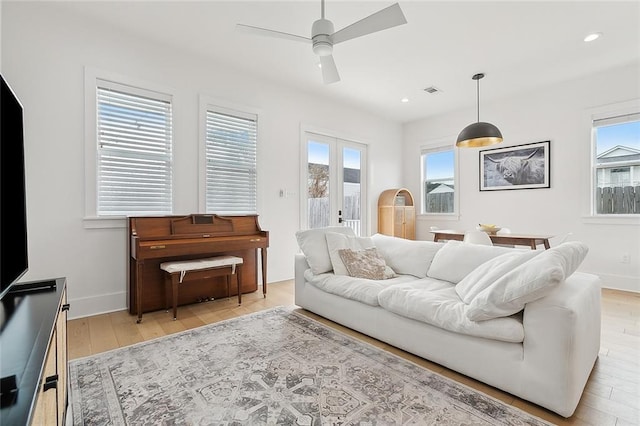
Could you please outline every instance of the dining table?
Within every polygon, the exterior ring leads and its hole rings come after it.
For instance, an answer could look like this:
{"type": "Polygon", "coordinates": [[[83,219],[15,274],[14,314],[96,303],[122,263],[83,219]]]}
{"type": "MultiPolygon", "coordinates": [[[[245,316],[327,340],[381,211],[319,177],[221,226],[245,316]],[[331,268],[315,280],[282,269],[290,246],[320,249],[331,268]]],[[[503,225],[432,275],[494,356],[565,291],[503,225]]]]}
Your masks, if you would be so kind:
{"type": "MultiPolygon", "coordinates": [[[[550,249],[549,239],[553,237],[553,235],[539,235],[512,233],[507,234],[491,233],[487,232],[493,244],[498,245],[512,245],[527,246],[536,251],[538,245],[543,245],[545,249],[550,249]]],[[[430,230],[434,237],[433,241],[436,242],[448,240],[453,240],[464,241],[465,231],[445,229],[430,230]]]]}

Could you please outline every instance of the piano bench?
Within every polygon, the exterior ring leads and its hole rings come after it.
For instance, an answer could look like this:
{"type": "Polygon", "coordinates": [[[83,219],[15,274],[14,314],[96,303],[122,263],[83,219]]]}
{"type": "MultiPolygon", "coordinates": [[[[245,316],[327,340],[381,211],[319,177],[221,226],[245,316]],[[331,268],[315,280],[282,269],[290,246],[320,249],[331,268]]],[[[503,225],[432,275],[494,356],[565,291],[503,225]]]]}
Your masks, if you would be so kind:
{"type": "Polygon", "coordinates": [[[232,275],[236,274],[238,305],[241,305],[241,291],[242,271],[243,258],[232,256],[218,256],[208,258],[183,261],[173,261],[161,263],[160,267],[165,273],[165,303],[168,311],[169,305],[169,300],[172,299],[173,319],[177,320],[178,288],[181,283],[191,280],[199,280],[221,276],[226,276],[227,291],[227,295],[230,295],[230,283],[232,275]]]}

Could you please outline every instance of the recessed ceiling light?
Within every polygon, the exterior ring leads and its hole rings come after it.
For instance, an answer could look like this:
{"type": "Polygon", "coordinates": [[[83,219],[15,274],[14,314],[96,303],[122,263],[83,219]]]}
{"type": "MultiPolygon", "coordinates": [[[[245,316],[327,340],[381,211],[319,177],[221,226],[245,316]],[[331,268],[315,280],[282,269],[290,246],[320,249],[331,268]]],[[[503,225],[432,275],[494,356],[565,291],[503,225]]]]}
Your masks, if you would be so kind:
{"type": "Polygon", "coordinates": [[[601,37],[603,33],[597,32],[596,33],[592,33],[586,36],[584,39],[585,42],[590,42],[595,40],[601,37]]]}
{"type": "Polygon", "coordinates": [[[320,62],[317,63],[318,68],[322,68],[322,66],[320,62]]]}
{"type": "Polygon", "coordinates": [[[405,97],[401,99],[401,102],[404,103],[408,103],[409,101],[409,99],[405,97]]]}

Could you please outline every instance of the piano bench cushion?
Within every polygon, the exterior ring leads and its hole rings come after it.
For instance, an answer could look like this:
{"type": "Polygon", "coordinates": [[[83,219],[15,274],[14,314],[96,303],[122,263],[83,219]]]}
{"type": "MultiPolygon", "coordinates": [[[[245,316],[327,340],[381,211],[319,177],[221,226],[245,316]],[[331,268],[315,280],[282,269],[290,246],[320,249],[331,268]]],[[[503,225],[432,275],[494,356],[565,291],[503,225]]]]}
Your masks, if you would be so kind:
{"type": "Polygon", "coordinates": [[[165,271],[172,274],[175,273],[201,270],[225,267],[231,266],[235,272],[235,266],[243,264],[243,259],[235,256],[218,256],[208,258],[188,260],[184,261],[173,261],[161,263],[160,268],[165,271]]]}

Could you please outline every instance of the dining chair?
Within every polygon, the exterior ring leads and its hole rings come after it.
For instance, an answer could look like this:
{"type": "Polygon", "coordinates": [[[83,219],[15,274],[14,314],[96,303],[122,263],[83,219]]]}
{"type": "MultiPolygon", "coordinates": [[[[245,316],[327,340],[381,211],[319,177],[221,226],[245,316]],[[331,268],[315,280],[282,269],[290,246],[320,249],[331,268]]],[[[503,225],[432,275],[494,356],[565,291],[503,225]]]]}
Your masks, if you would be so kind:
{"type": "Polygon", "coordinates": [[[486,232],[482,231],[466,231],[463,240],[464,243],[473,244],[489,245],[493,245],[492,240],[486,232]]]}

